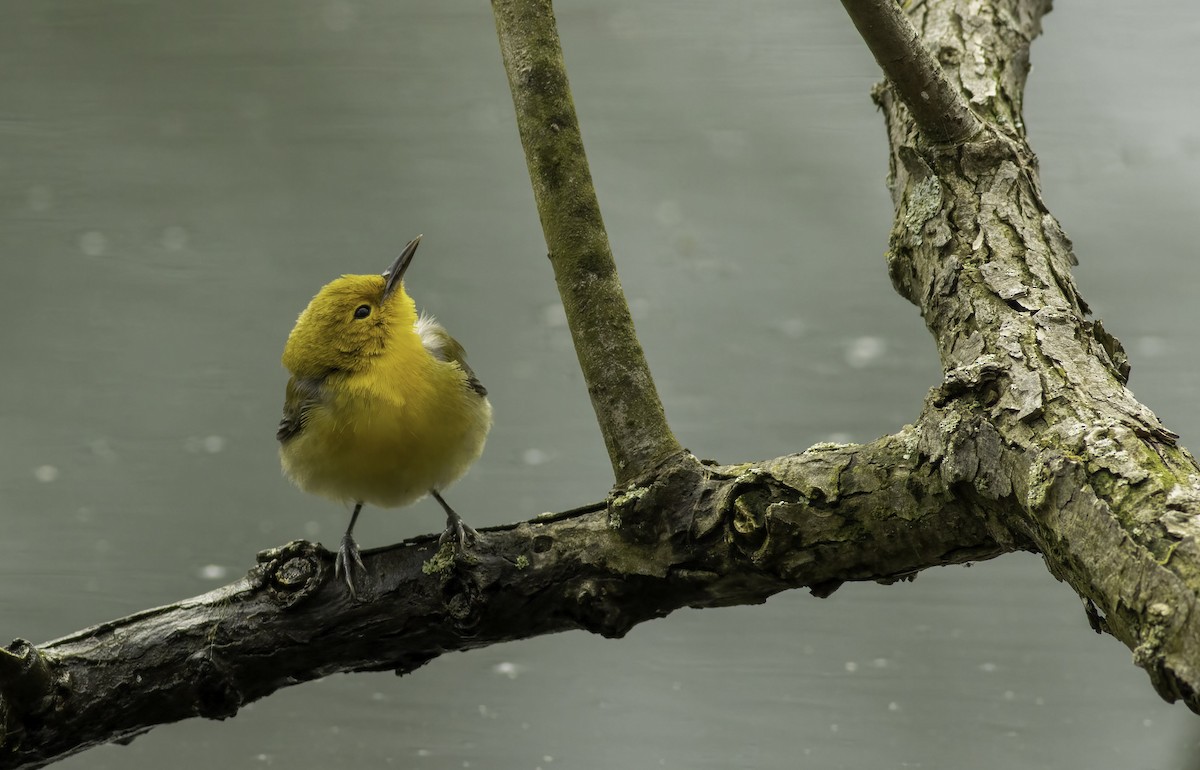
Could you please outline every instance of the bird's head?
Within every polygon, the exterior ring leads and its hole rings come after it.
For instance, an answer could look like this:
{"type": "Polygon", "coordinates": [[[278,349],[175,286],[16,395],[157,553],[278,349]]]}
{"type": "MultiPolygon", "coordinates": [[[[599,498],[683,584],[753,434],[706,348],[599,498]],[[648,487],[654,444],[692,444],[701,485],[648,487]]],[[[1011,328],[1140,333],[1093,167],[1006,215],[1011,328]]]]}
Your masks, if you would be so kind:
{"type": "Polygon", "coordinates": [[[413,330],[417,317],[415,304],[405,291],[402,278],[421,240],[419,236],[410,242],[383,275],[344,275],[321,288],[298,318],[285,346],[282,363],[294,374],[303,377],[323,377],[334,371],[355,371],[369,364],[370,359],[382,353],[396,334],[413,330]]]}

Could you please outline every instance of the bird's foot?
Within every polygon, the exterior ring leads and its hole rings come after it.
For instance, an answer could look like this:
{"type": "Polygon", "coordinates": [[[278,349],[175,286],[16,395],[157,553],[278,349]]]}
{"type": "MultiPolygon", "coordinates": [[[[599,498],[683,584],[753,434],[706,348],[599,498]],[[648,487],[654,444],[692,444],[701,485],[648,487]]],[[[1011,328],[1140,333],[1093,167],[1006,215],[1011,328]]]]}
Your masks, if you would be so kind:
{"type": "Polygon", "coordinates": [[[359,547],[351,534],[348,532],[343,536],[341,544],[335,559],[335,576],[344,578],[352,598],[357,598],[357,594],[355,582],[355,573],[365,571],[365,566],[361,557],[359,547]]]}
{"type": "Polygon", "coordinates": [[[443,509],[447,515],[447,527],[439,538],[439,547],[447,543],[450,539],[454,537],[456,550],[461,554],[467,550],[468,540],[477,540],[479,533],[474,529],[465,523],[461,516],[450,506],[436,489],[431,489],[430,493],[443,509]]]}
{"type": "Polygon", "coordinates": [[[447,518],[447,526],[439,538],[439,547],[453,540],[456,549],[460,552],[465,551],[468,545],[468,540],[475,541],[478,537],[478,532],[463,521],[461,517],[455,516],[447,518]]]}

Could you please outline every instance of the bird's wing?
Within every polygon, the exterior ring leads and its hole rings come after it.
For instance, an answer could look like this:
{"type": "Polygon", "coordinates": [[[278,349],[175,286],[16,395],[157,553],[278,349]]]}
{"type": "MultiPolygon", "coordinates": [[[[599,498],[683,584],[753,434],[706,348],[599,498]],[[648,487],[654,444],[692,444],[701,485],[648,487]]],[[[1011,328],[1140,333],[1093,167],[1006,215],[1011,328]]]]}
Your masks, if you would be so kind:
{"type": "Polygon", "coordinates": [[[467,363],[464,348],[431,316],[422,314],[415,325],[425,350],[436,359],[458,365],[466,376],[466,386],[480,396],[487,396],[487,390],[467,363]]]}
{"type": "Polygon", "coordinates": [[[284,443],[298,435],[303,429],[312,408],[322,403],[324,399],[324,392],[322,380],[292,376],[287,385],[282,419],[278,427],[276,437],[279,442],[284,443]]]}

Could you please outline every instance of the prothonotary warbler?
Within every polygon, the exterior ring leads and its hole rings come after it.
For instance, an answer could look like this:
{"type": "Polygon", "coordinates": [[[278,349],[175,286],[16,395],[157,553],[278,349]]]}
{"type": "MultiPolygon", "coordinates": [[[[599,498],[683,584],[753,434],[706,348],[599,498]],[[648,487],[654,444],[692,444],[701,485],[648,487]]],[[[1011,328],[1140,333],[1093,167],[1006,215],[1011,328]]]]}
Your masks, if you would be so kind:
{"type": "Polygon", "coordinates": [[[448,516],[442,540],[453,537],[459,550],[478,534],[445,502],[440,492],[462,476],[481,454],[493,415],[486,391],[466,362],[463,348],[433,317],[419,313],[402,280],[420,241],[421,235],[410,242],[383,275],[344,275],[323,287],[300,315],[287,340],[282,361],[291,374],[286,390],[283,418],[277,431],[283,472],[304,491],[355,505],[335,561],[335,574],[343,575],[352,595],[356,594],[354,570],[364,566],[352,530],[364,504],[398,508],[431,494],[448,516]]]}

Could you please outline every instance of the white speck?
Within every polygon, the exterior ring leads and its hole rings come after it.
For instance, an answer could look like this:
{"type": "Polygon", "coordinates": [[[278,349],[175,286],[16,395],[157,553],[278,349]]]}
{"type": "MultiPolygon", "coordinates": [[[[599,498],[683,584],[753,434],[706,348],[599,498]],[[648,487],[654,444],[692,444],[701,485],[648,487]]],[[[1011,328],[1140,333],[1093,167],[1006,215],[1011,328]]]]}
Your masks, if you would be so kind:
{"type": "Polygon", "coordinates": [[[519,727],[523,730],[529,730],[531,725],[527,722],[522,722],[519,727]]]}
{"type": "Polygon", "coordinates": [[[222,436],[211,435],[204,438],[202,445],[205,452],[212,454],[220,453],[225,448],[225,440],[222,436]]]}
{"type": "Polygon", "coordinates": [[[828,435],[825,440],[827,442],[837,444],[847,444],[852,443],[852,438],[851,434],[844,432],[835,432],[828,435]]]}
{"type": "Polygon", "coordinates": [[[777,327],[784,336],[794,339],[802,337],[807,332],[807,324],[803,319],[797,318],[789,318],[779,322],[777,327]]]}
{"type": "Polygon", "coordinates": [[[316,537],[320,535],[322,528],[320,524],[316,521],[309,521],[304,524],[303,528],[307,537],[316,537]]]}
{"type": "Polygon", "coordinates": [[[1134,343],[1136,354],[1140,356],[1151,357],[1158,357],[1163,355],[1168,352],[1168,343],[1164,338],[1156,336],[1143,336],[1136,339],[1134,343]]]}
{"type": "Polygon", "coordinates": [[[208,564],[200,568],[199,575],[202,579],[213,580],[224,580],[228,573],[228,568],[222,565],[208,564]]]}
{"type": "Polygon", "coordinates": [[[478,710],[481,717],[493,719],[497,718],[499,714],[484,704],[478,705],[478,710]]]}
{"type": "Polygon", "coordinates": [[[544,755],[542,758],[543,762],[547,763],[551,763],[555,760],[554,759],[552,755],[544,755]]]}
{"type": "Polygon", "coordinates": [[[845,663],[845,670],[850,673],[855,673],[858,669],[858,664],[853,661],[849,661],[845,663]]]}
{"type": "Polygon", "coordinates": [[[34,469],[33,473],[35,478],[39,481],[45,483],[49,483],[54,481],[59,477],[60,473],[59,469],[55,466],[51,465],[41,465],[34,469]]]}
{"type": "Polygon", "coordinates": [[[1147,718],[1145,720],[1144,718],[1142,723],[1144,727],[1151,727],[1153,723],[1151,719],[1147,718]]]}
{"type": "Polygon", "coordinates": [[[416,756],[421,757],[427,757],[432,756],[433,752],[428,749],[422,748],[415,751],[416,756]]]}
{"type": "Polygon", "coordinates": [[[681,691],[682,687],[682,683],[679,681],[673,681],[671,685],[671,689],[676,692],[681,691]]]}
{"type": "Polygon", "coordinates": [[[112,547],[110,542],[105,539],[98,539],[94,544],[94,550],[99,553],[107,553],[111,551],[112,547]]]}
{"type": "Polygon", "coordinates": [[[79,239],[79,245],[80,249],[85,255],[93,257],[103,256],[107,248],[107,239],[105,235],[99,231],[93,230],[82,234],[79,239]]]}
{"type": "Polygon", "coordinates": [[[502,676],[515,680],[520,674],[524,672],[525,667],[509,661],[506,661],[495,664],[492,668],[493,673],[497,675],[502,676]]]}
{"type": "Polygon", "coordinates": [[[539,466],[549,461],[553,458],[549,453],[537,448],[529,448],[522,453],[522,460],[526,465],[535,466],[539,466]]]}
{"type": "Polygon", "coordinates": [[[1038,697],[1034,699],[1034,704],[1040,706],[1044,705],[1045,702],[1043,697],[1038,697]]]}
{"type": "Polygon", "coordinates": [[[1003,698],[1007,701],[1011,701],[1015,700],[1015,692],[1010,690],[1006,690],[1003,694],[1003,698]]]}
{"type": "Polygon", "coordinates": [[[836,724],[831,724],[830,727],[830,731],[836,734],[839,730],[839,726],[836,724]]]}
{"type": "Polygon", "coordinates": [[[659,225],[666,227],[674,227],[679,225],[683,221],[682,206],[677,200],[667,199],[660,202],[655,211],[655,218],[659,225]]]}
{"type": "Polygon", "coordinates": [[[336,0],[325,5],[322,11],[322,18],[327,28],[332,31],[339,32],[345,31],[357,22],[357,10],[355,6],[343,0],[336,0]]]}
{"type": "Polygon", "coordinates": [[[845,353],[845,359],[847,364],[854,368],[863,368],[877,361],[886,351],[886,341],[882,338],[874,336],[862,336],[851,341],[845,353]]]}
{"type": "Polygon", "coordinates": [[[928,101],[930,97],[929,98],[929,94],[925,91],[921,91],[920,96],[923,100],[928,101]]]}
{"type": "Polygon", "coordinates": [[[889,665],[889,661],[885,658],[877,658],[872,661],[872,665],[876,668],[885,668],[889,665]]]}
{"type": "Polygon", "coordinates": [[[92,508],[85,506],[78,508],[76,515],[77,521],[83,523],[90,522],[94,516],[94,512],[92,508]]]}
{"type": "Polygon", "coordinates": [[[273,760],[272,756],[264,753],[260,753],[255,756],[255,760],[268,764],[273,764],[273,760]]]}
{"type": "Polygon", "coordinates": [[[103,460],[111,462],[116,460],[117,457],[115,452],[105,438],[97,438],[89,442],[89,447],[94,455],[103,460]]]}
{"type": "Polygon", "coordinates": [[[998,670],[997,664],[990,662],[986,662],[979,666],[980,670],[986,673],[992,673],[998,670]]]}
{"type": "Polygon", "coordinates": [[[377,691],[371,694],[372,700],[376,702],[384,702],[388,700],[388,696],[382,692],[377,691]]]}
{"type": "Polygon", "coordinates": [[[34,212],[43,213],[49,210],[53,207],[53,191],[48,186],[39,184],[30,187],[27,194],[28,207],[34,212]]]}
{"type": "Polygon", "coordinates": [[[162,245],[166,250],[174,252],[180,251],[186,248],[189,238],[188,233],[185,228],[177,225],[172,225],[164,229],[161,238],[162,245]]]}
{"type": "Polygon", "coordinates": [[[567,326],[567,320],[564,308],[561,303],[554,303],[543,308],[542,315],[543,324],[549,328],[562,328],[567,326]]]}
{"type": "Polygon", "coordinates": [[[894,712],[899,711],[900,708],[898,703],[893,701],[889,703],[887,707],[889,711],[894,712]]]}

